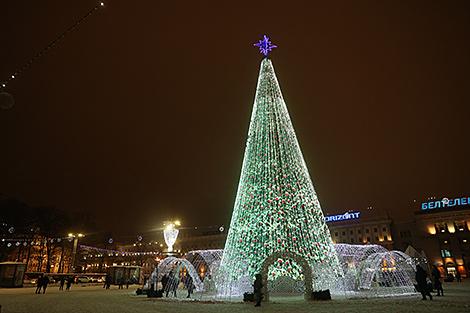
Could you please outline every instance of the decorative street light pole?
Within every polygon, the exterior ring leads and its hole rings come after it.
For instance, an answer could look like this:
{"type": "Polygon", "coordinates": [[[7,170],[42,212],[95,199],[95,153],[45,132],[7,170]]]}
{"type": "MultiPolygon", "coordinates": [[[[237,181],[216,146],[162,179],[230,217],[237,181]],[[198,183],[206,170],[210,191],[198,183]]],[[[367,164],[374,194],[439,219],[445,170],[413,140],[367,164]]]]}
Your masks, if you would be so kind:
{"type": "Polygon", "coordinates": [[[172,253],[173,251],[173,246],[176,241],[179,231],[176,227],[176,226],[180,226],[180,222],[179,221],[175,221],[173,222],[165,223],[166,225],[163,231],[165,243],[167,244],[167,248],[168,253],[172,253]]]}
{"type": "Polygon", "coordinates": [[[69,233],[68,235],[69,241],[72,241],[73,239],[73,247],[72,254],[71,267],[69,267],[69,272],[75,272],[75,266],[76,256],[78,249],[78,242],[79,238],[81,238],[85,236],[81,233],[76,234],[72,233],[69,233]]]}

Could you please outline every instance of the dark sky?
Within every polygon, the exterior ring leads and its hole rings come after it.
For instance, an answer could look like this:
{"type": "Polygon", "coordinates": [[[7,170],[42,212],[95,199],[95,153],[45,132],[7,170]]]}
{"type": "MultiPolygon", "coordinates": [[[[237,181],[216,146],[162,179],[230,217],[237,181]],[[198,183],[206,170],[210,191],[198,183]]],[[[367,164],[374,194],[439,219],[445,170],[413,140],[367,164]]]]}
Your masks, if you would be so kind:
{"type": "MultiPolygon", "coordinates": [[[[272,58],[305,159],[323,207],[333,210],[374,206],[399,217],[413,209],[412,201],[429,197],[469,195],[470,189],[470,147],[469,143],[470,91],[470,1],[132,1],[114,0],[90,18],[14,82],[7,90],[15,96],[16,104],[11,110],[0,110],[0,193],[20,199],[32,205],[52,205],[74,212],[91,211],[102,229],[112,230],[143,231],[159,225],[167,217],[179,217],[185,225],[198,226],[228,224],[235,198],[261,57],[252,45],[266,32],[278,46],[272,58]]],[[[94,5],[94,1],[45,1],[16,0],[3,2],[0,15],[0,77],[6,78],[94,5]]]]}

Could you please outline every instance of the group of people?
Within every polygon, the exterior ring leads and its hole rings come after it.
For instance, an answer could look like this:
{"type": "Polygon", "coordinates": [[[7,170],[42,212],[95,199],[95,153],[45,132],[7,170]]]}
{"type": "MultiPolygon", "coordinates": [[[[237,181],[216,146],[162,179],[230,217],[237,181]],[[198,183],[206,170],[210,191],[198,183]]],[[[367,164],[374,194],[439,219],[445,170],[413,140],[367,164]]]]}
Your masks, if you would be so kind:
{"type": "MultiPolygon", "coordinates": [[[[122,277],[123,278],[118,279],[118,289],[123,289],[123,285],[125,284],[126,285],[126,289],[130,288],[129,287],[130,282],[128,278],[127,280],[122,277]]],[[[107,289],[109,289],[108,287],[107,289]]]]}
{"type": "Polygon", "coordinates": [[[66,285],[66,290],[70,290],[71,286],[73,282],[73,278],[71,277],[66,278],[62,277],[60,280],[59,285],[59,290],[63,290],[64,285],[66,285]]]}
{"type": "MultiPolygon", "coordinates": [[[[45,294],[47,288],[50,281],[49,277],[43,274],[38,277],[37,282],[37,287],[35,293],[38,294],[45,294]]],[[[72,277],[64,278],[66,277],[61,277],[59,283],[59,290],[63,290],[64,289],[64,285],[66,286],[66,290],[70,290],[71,286],[73,282],[73,278],[72,277]]]]}
{"type": "Polygon", "coordinates": [[[41,294],[41,290],[43,294],[45,294],[47,287],[50,281],[48,276],[44,275],[40,275],[37,280],[37,287],[35,293],[37,294],[41,294]]]}
{"type": "MultiPolygon", "coordinates": [[[[166,296],[167,298],[169,294],[173,294],[174,297],[177,297],[176,291],[180,282],[180,279],[170,271],[169,273],[162,276],[161,280],[162,288],[162,292],[166,292],[166,296]]],[[[181,281],[186,289],[187,289],[187,298],[190,298],[195,288],[194,283],[192,278],[189,274],[182,277],[181,281]]]]}
{"type": "Polygon", "coordinates": [[[422,294],[422,300],[427,300],[427,296],[431,301],[433,298],[431,293],[434,289],[437,293],[436,297],[437,296],[444,296],[442,285],[442,281],[441,274],[438,268],[434,264],[431,274],[431,280],[428,280],[428,273],[418,264],[415,278],[417,283],[417,290],[422,294]]]}

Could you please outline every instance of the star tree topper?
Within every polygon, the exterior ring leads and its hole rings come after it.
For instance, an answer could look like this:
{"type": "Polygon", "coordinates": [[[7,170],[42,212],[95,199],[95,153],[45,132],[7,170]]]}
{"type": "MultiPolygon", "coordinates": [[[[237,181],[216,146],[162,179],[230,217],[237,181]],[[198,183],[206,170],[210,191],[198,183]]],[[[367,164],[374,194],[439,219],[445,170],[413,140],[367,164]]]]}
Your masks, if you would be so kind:
{"type": "Polygon", "coordinates": [[[275,48],[277,48],[277,46],[273,44],[272,43],[269,38],[265,35],[264,35],[262,40],[259,40],[259,42],[254,44],[254,46],[259,47],[260,53],[267,57],[270,52],[275,48]]]}

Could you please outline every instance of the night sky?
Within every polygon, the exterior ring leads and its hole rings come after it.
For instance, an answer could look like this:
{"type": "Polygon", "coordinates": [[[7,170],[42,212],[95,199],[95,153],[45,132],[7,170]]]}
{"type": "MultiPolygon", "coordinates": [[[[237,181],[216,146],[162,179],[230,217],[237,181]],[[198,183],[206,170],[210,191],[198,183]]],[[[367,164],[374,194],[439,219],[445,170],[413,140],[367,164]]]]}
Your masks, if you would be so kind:
{"type": "MultiPolygon", "coordinates": [[[[185,226],[227,225],[230,220],[240,173],[261,56],[253,46],[266,32],[279,47],[271,56],[311,177],[325,211],[365,208],[370,205],[389,212],[393,217],[402,218],[414,210],[413,199],[420,201],[430,196],[468,196],[470,192],[470,125],[470,1],[456,1],[133,1],[113,0],[93,15],[8,87],[7,91],[14,95],[16,103],[11,110],[0,110],[0,193],[23,201],[33,206],[50,205],[71,212],[90,212],[101,229],[119,232],[145,231],[160,225],[166,218],[180,218],[185,226]]],[[[0,12],[0,80],[4,80],[58,35],[95,5],[95,1],[45,1],[16,0],[3,2],[0,12]]]]}

